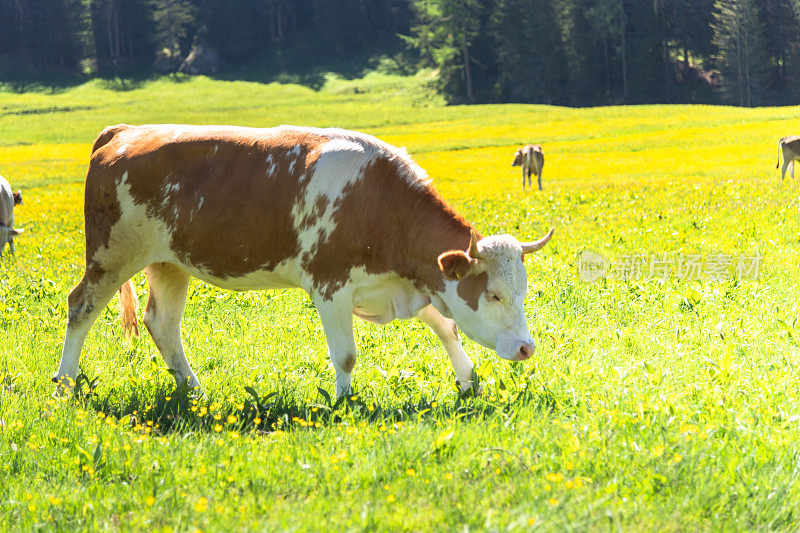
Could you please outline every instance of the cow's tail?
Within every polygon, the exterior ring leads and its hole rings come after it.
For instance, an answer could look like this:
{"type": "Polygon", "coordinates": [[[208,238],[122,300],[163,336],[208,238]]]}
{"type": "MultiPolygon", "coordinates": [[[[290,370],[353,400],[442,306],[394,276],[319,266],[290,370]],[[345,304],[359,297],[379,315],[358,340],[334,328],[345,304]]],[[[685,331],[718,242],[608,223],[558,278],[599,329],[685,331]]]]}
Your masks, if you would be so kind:
{"type": "Polygon", "coordinates": [[[781,145],[783,141],[783,137],[782,139],[778,140],[777,144],[778,154],[778,158],[776,164],[776,169],[779,168],[781,155],[782,155],[781,145]]]}
{"type": "Polygon", "coordinates": [[[137,313],[138,307],[138,301],[134,284],[131,280],[127,280],[119,289],[119,300],[121,320],[124,333],[128,336],[132,335],[139,336],[138,327],[137,313]]]}

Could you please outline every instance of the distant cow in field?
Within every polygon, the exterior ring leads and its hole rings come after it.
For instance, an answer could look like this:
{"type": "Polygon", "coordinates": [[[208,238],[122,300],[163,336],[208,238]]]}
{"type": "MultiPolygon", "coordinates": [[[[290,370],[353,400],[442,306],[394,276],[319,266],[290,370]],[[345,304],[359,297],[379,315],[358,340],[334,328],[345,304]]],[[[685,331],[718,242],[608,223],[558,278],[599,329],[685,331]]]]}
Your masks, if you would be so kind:
{"type": "Polygon", "coordinates": [[[151,290],[143,321],[177,381],[200,386],[181,345],[180,325],[191,276],[231,290],[301,287],[309,293],[319,313],[336,375],[337,396],[349,392],[356,358],[352,316],[382,324],[397,319],[419,318],[434,330],[448,353],[461,389],[472,388],[473,365],[459,339],[457,325],[469,337],[513,362],[529,358],[536,348],[523,314],[527,285],[523,257],[548,243],[553,230],[536,242],[520,242],[508,234],[483,237],[439,196],[422,170],[404,152],[370,136],[352,131],[284,126],[266,129],[226,126],[120,125],[104,129],[94,144],[85,187],[86,270],[83,278],[68,297],[68,324],[60,365],[53,380],[67,388],[78,372],[80,351],[90,327],[122,284],[123,320],[135,322],[135,290],[129,278],[144,268],[151,290]]]}
{"type": "Polygon", "coordinates": [[[14,229],[14,216],[13,211],[15,206],[23,203],[22,198],[21,191],[13,192],[9,183],[6,179],[0,176],[0,258],[7,242],[8,243],[11,254],[15,255],[14,237],[23,232],[23,229],[14,229]]]}
{"type": "Polygon", "coordinates": [[[536,174],[538,185],[538,189],[542,191],[542,181],[541,179],[544,162],[544,156],[540,145],[526,145],[517,150],[512,166],[522,166],[522,185],[524,190],[527,178],[528,187],[531,187],[531,174],[536,174]]]}
{"type": "Polygon", "coordinates": [[[783,158],[783,165],[781,171],[781,179],[784,180],[787,168],[791,163],[791,176],[794,180],[794,161],[800,160],[800,136],[789,136],[783,138],[778,141],[778,160],[776,164],[776,169],[780,165],[781,155],[783,158]]]}

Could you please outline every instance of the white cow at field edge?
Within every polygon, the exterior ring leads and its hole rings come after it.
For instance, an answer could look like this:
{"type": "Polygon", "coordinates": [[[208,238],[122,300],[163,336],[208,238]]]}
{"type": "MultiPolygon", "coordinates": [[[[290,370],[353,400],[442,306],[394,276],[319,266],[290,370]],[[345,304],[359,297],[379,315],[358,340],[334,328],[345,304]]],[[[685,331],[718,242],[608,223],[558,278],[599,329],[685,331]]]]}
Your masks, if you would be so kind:
{"type": "Polygon", "coordinates": [[[22,198],[21,191],[13,192],[9,183],[6,179],[0,176],[0,258],[7,242],[8,243],[11,254],[15,255],[15,247],[13,238],[24,231],[21,229],[14,229],[14,216],[13,211],[15,206],[22,204],[22,198]]]}
{"type": "Polygon", "coordinates": [[[478,343],[513,361],[528,359],[536,349],[523,312],[528,283],[522,257],[545,246],[553,233],[528,244],[506,234],[480,238],[474,227],[447,205],[429,183],[425,173],[406,153],[368,135],[352,131],[284,126],[266,129],[226,126],[120,125],[104,129],[94,144],[85,188],[86,266],[84,277],[68,297],[68,324],[60,365],[53,380],[67,388],[78,373],[80,352],[90,327],[122,284],[123,320],[135,322],[135,290],[129,278],[144,268],[151,290],[143,321],[177,381],[200,387],[181,345],[180,325],[191,276],[231,290],[301,287],[309,293],[319,313],[336,375],[336,395],[348,393],[356,358],[352,316],[382,324],[397,319],[420,318],[438,335],[451,359],[459,386],[465,391],[472,387],[473,364],[462,347],[457,326],[478,343]]]}
{"type": "Polygon", "coordinates": [[[538,185],[538,189],[542,191],[542,173],[544,162],[544,158],[542,149],[540,145],[526,145],[517,150],[512,166],[522,166],[522,186],[524,191],[527,177],[528,188],[531,188],[531,174],[536,174],[538,185]]]}

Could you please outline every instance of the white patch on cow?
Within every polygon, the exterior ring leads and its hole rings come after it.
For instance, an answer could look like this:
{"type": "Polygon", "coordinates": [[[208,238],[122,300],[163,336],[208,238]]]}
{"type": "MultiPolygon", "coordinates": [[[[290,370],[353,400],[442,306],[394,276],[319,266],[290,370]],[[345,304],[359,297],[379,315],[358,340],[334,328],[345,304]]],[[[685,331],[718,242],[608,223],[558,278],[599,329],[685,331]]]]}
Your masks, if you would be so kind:
{"type": "Polygon", "coordinates": [[[191,222],[196,214],[197,214],[202,206],[204,201],[204,197],[200,197],[199,201],[191,210],[189,216],[189,222],[191,222]]]}
{"type": "Polygon", "coordinates": [[[131,186],[126,182],[127,172],[125,172],[115,188],[120,209],[120,217],[109,233],[109,239],[105,246],[97,250],[93,258],[100,266],[109,270],[115,270],[120,267],[136,267],[136,271],[153,262],[172,260],[173,255],[169,247],[171,233],[165,222],[157,218],[148,217],[146,205],[136,203],[131,193],[131,186]]]}
{"type": "Polygon", "coordinates": [[[211,152],[211,156],[215,155],[217,152],[219,148],[218,144],[214,144],[214,145],[211,152]]]}
{"type": "Polygon", "coordinates": [[[127,183],[128,173],[128,171],[124,171],[120,179],[120,183],[123,184],[127,183]]]}
{"type": "Polygon", "coordinates": [[[178,182],[174,182],[170,183],[169,181],[173,174],[168,174],[164,179],[164,184],[161,188],[161,207],[166,208],[174,201],[173,194],[175,192],[180,188],[180,184],[178,182]]]}
{"type": "Polygon", "coordinates": [[[384,324],[396,319],[409,319],[414,317],[419,311],[430,303],[430,299],[426,294],[414,287],[413,283],[392,272],[380,274],[368,274],[363,266],[350,269],[349,280],[345,289],[352,290],[353,298],[353,313],[360,318],[379,324],[384,324]]]}
{"type": "Polygon", "coordinates": [[[296,157],[297,156],[300,154],[301,150],[301,146],[300,145],[296,145],[292,148],[291,153],[292,155],[296,157]]]}
{"type": "Polygon", "coordinates": [[[187,272],[201,280],[222,288],[239,291],[248,290],[258,290],[284,288],[295,288],[299,286],[302,273],[297,262],[293,260],[282,261],[275,269],[268,271],[257,271],[241,276],[220,278],[211,274],[197,265],[182,265],[187,272]]]}
{"type": "Polygon", "coordinates": [[[175,140],[179,138],[185,134],[183,133],[185,133],[191,129],[191,127],[179,126],[177,127],[175,127],[175,128],[172,132],[171,140],[175,140]]]}
{"type": "Polygon", "coordinates": [[[399,148],[391,145],[373,136],[359,132],[334,128],[317,128],[284,125],[273,128],[276,132],[292,132],[307,133],[332,139],[324,145],[324,149],[333,150],[338,146],[346,146],[359,145],[365,153],[374,153],[372,157],[383,155],[390,159],[396,160],[402,163],[399,167],[402,175],[410,184],[428,186],[430,179],[425,171],[410,157],[405,148],[399,148]]]}
{"type": "Polygon", "coordinates": [[[363,179],[364,171],[376,154],[374,150],[367,152],[362,144],[343,139],[333,139],[322,146],[312,175],[307,179],[305,194],[293,207],[292,214],[294,225],[298,230],[301,253],[305,253],[314,249],[319,241],[325,241],[335,227],[332,218],[342,197],[351,185],[363,179]],[[325,209],[320,213],[315,211],[319,198],[325,198],[325,209]],[[301,228],[303,220],[312,220],[311,224],[301,228]]]}
{"type": "Polygon", "coordinates": [[[266,176],[267,178],[271,178],[275,176],[275,172],[277,168],[277,163],[272,161],[272,157],[271,155],[269,159],[268,157],[268,166],[266,172],[266,176]]]}
{"type": "Polygon", "coordinates": [[[121,155],[125,153],[127,149],[128,145],[126,143],[119,148],[118,149],[116,153],[118,154],[116,155],[121,155]]]}

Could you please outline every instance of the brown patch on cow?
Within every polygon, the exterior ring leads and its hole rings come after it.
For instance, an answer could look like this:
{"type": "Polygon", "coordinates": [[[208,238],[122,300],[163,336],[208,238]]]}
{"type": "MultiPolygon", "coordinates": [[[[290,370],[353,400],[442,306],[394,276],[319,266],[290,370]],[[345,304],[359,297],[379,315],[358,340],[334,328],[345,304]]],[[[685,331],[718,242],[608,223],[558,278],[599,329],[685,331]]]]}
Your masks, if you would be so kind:
{"type": "Polygon", "coordinates": [[[84,277],[73,290],[68,294],[68,307],[69,311],[68,316],[68,323],[71,323],[78,319],[77,313],[81,305],[84,301],[86,297],[87,285],[87,281],[84,277]]]}
{"type": "MultiPolygon", "coordinates": [[[[182,262],[201,268],[213,276],[222,278],[245,275],[260,270],[272,270],[285,260],[296,256],[299,252],[298,236],[292,216],[292,209],[301,198],[319,155],[319,148],[329,138],[304,132],[278,131],[271,135],[250,135],[240,130],[216,130],[188,129],[178,137],[174,129],[162,126],[129,126],[96,149],[92,159],[91,179],[87,178],[86,221],[96,228],[97,238],[92,240],[92,255],[99,244],[107,243],[111,227],[119,218],[119,205],[116,201],[116,187],[124,172],[128,172],[126,182],[135,203],[145,205],[148,216],[160,219],[171,229],[171,248],[182,262]],[[213,158],[206,157],[214,145],[218,148],[213,158]]],[[[87,257],[90,248],[87,230],[87,257]]]]}
{"type": "Polygon", "coordinates": [[[110,172],[108,163],[101,157],[93,156],[87,174],[84,198],[85,233],[87,276],[92,281],[97,282],[104,272],[102,266],[95,261],[95,255],[98,249],[106,246],[110,240],[111,229],[119,220],[121,216],[121,210],[117,195],[115,181],[108,176],[110,172]]]}
{"type": "Polygon", "coordinates": [[[477,311],[480,297],[484,294],[487,289],[488,283],[488,275],[485,271],[478,274],[470,275],[460,280],[457,285],[457,293],[466,303],[473,310],[477,311]]]}
{"type": "MultiPolygon", "coordinates": [[[[319,218],[323,215],[329,203],[329,199],[323,195],[319,195],[316,199],[314,206],[310,212],[304,216],[298,225],[298,229],[302,231],[314,225],[319,218]]],[[[324,231],[321,228],[320,231],[324,231]]]]}
{"type": "Polygon", "coordinates": [[[369,274],[394,272],[413,282],[417,287],[440,291],[444,288],[444,278],[437,263],[438,256],[449,250],[466,250],[469,246],[471,225],[450,207],[431,186],[406,179],[406,174],[410,171],[401,160],[385,155],[380,155],[365,169],[363,178],[348,185],[340,199],[332,206],[335,211],[332,218],[335,227],[326,240],[319,239],[316,249],[304,255],[302,265],[314,280],[314,289],[328,299],[349,280],[351,267],[364,267],[369,274]]]}
{"type": "Polygon", "coordinates": [[[147,303],[145,313],[155,315],[157,312],[157,302],[152,292],[150,292],[147,303]]]}
{"type": "Polygon", "coordinates": [[[354,354],[347,354],[342,362],[342,366],[341,370],[347,373],[351,373],[354,367],[356,362],[356,358],[354,354]]]}

